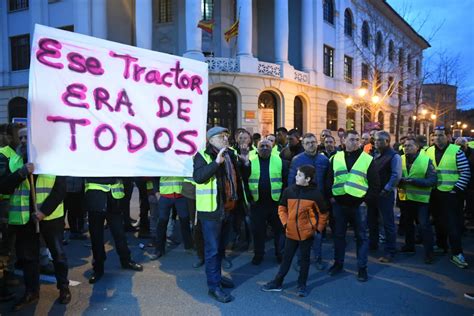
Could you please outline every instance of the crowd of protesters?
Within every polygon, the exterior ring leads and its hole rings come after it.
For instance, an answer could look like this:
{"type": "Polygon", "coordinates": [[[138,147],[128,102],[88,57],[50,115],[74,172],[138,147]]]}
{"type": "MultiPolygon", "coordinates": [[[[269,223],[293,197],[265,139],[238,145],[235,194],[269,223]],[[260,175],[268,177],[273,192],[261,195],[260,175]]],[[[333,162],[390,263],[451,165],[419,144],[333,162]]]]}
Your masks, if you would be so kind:
{"type": "Polygon", "coordinates": [[[225,289],[234,287],[232,280],[221,275],[221,270],[232,268],[232,262],[226,256],[226,249],[247,250],[253,245],[252,265],[260,265],[266,258],[265,246],[269,237],[273,240],[274,262],[280,265],[276,277],[262,287],[262,291],[281,291],[283,282],[296,255],[293,266],[299,273],[297,287],[299,297],[307,296],[306,284],[310,267],[325,271],[330,260],[329,275],[334,276],[344,271],[347,227],[353,228],[357,251],[357,281],[368,281],[368,257],[371,252],[375,255],[383,242],[383,254],[377,259],[382,263],[396,262],[396,256],[415,253],[417,244],[423,244],[423,263],[432,264],[436,255],[449,255],[449,260],[459,268],[468,268],[468,263],[463,255],[462,238],[466,224],[474,220],[473,204],[474,184],[470,176],[474,169],[474,152],[466,138],[453,139],[449,128],[435,127],[429,147],[426,137],[410,132],[395,145],[388,132],[375,130],[361,134],[352,130],[333,136],[330,130],[323,130],[318,137],[312,133],[301,134],[298,130],[281,127],[269,135],[253,134],[242,128],[233,131],[217,126],[208,129],[206,147],[195,153],[193,177],[83,178],[48,175],[34,175],[34,164],[27,162],[26,129],[9,124],[0,126],[0,206],[1,252],[3,275],[0,286],[0,301],[14,299],[11,287],[19,285],[13,270],[22,268],[25,293],[14,305],[14,311],[39,301],[40,272],[55,274],[60,304],[68,304],[71,300],[68,277],[67,244],[74,240],[90,240],[93,259],[89,284],[99,282],[105,272],[104,229],[110,229],[122,268],[142,272],[143,266],[131,259],[126,232],[137,232],[136,238],[149,240],[143,244],[151,260],[160,260],[175,245],[183,244],[185,251],[196,254],[196,261],[191,263],[194,268],[205,266],[209,295],[221,303],[232,302],[232,296],[225,289]],[[139,219],[130,218],[130,202],[134,186],[138,188],[140,207],[139,219]],[[333,242],[333,258],[322,258],[323,239],[333,242]],[[397,245],[397,231],[406,238],[403,245],[397,245]],[[396,205],[400,211],[398,230],[396,223],[396,205]]]}

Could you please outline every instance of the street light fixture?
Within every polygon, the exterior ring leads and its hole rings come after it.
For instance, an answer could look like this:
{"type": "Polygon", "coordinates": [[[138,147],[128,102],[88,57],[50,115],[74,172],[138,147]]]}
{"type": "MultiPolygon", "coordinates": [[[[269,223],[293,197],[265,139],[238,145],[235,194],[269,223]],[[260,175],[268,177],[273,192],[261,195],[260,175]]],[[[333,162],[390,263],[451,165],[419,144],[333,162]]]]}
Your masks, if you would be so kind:
{"type": "Polygon", "coordinates": [[[436,114],[431,114],[431,119],[434,120],[437,118],[436,114]]]}
{"type": "Polygon", "coordinates": [[[352,105],[354,100],[353,99],[353,98],[349,96],[349,97],[345,99],[345,103],[347,106],[351,106],[352,105]]]}
{"type": "Polygon", "coordinates": [[[428,112],[428,110],[426,109],[422,109],[421,112],[421,113],[424,117],[428,112]]]}
{"type": "Polygon", "coordinates": [[[361,98],[365,96],[366,95],[368,91],[367,88],[359,88],[357,92],[358,92],[358,94],[361,98]]]}
{"type": "Polygon", "coordinates": [[[465,129],[469,126],[467,124],[463,124],[462,127],[462,129],[465,129]]]}
{"type": "Polygon", "coordinates": [[[380,97],[377,95],[373,95],[371,98],[372,102],[375,104],[376,104],[380,102],[380,97]]]}

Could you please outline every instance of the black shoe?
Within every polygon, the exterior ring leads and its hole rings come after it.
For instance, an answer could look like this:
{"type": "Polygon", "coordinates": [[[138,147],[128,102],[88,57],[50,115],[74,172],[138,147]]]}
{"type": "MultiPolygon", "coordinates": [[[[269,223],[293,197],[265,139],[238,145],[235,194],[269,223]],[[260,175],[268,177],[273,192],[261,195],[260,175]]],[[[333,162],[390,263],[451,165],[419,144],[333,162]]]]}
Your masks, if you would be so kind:
{"type": "Polygon", "coordinates": [[[104,273],[103,272],[99,273],[98,272],[94,272],[89,279],[89,283],[91,284],[95,284],[96,283],[102,278],[104,273]]]}
{"type": "Polygon", "coordinates": [[[58,300],[60,304],[66,304],[70,303],[71,299],[71,294],[69,288],[63,288],[65,289],[60,289],[60,294],[58,300]]]}
{"type": "Polygon", "coordinates": [[[192,264],[193,268],[198,268],[204,265],[205,261],[204,263],[204,259],[198,259],[197,261],[192,264]]]}
{"type": "Polygon", "coordinates": [[[297,291],[297,295],[300,297],[306,297],[308,294],[306,288],[306,286],[302,285],[303,286],[298,286],[297,291]]]}
{"type": "Polygon", "coordinates": [[[400,253],[409,254],[415,254],[415,248],[411,246],[405,245],[401,247],[400,252],[400,253]]]}
{"type": "Polygon", "coordinates": [[[257,255],[255,255],[252,260],[251,263],[254,265],[259,265],[261,264],[263,260],[263,256],[257,255]]]}
{"type": "Polygon", "coordinates": [[[164,251],[158,249],[157,248],[151,256],[150,255],[150,260],[156,260],[163,256],[164,255],[164,251]]]}
{"type": "Polygon", "coordinates": [[[27,306],[30,305],[37,303],[39,300],[39,293],[27,293],[13,306],[12,310],[14,311],[18,311],[27,306]]]}
{"type": "Polygon", "coordinates": [[[214,290],[209,290],[207,294],[219,302],[223,303],[227,303],[232,301],[232,296],[225,292],[219,287],[218,287],[214,290]]]}
{"type": "Polygon", "coordinates": [[[358,272],[357,279],[359,282],[366,282],[368,279],[367,268],[359,268],[358,272]]]}
{"type": "Polygon", "coordinates": [[[221,275],[221,280],[220,285],[224,288],[234,288],[235,286],[232,280],[226,277],[222,276],[221,275]]]}
{"type": "Polygon", "coordinates": [[[334,263],[329,269],[328,272],[330,276],[334,276],[342,272],[343,272],[343,265],[338,263],[334,263]]]}
{"type": "Polygon", "coordinates": [[[129,261],[121,264],[121,265],[123,269],[138,271],[143,271],[143,266],[137,263],[132,260],[129,261]]]}
{"type": "Polygon", "coordinates": [[[261,287],[261,290],[265,292],[281,292],[282,290],[282,283],[280,280],[276,279],[273,280],[267,283],[261,287]]]}

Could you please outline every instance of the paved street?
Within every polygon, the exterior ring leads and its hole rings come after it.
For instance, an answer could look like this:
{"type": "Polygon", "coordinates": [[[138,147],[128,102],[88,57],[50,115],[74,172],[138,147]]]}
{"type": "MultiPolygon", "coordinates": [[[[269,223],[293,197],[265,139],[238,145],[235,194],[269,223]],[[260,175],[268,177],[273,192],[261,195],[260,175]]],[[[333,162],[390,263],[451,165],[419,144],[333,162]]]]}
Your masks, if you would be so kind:
{"type": "MultiPolygon", "coordinates": [[[[71,288],[73,300],[67,307],[54,303],[58,294],[53,283],[42,283],[40,304],[23,311],[17,315],[80,315],[190,315],[278,315],[282,314],[295,315],[448,315],[474,315],[474,302],[464,298],[463,293],[467,291],[474,292],[474,269],[461,270],[450,263],[447,256],[437,258],[435,264],[429,266],[422,263],[422,248],[418,246],[416,256],[398,255],[396,263],[387,265],[380,264],[375,260],[381,253],[370,254],[369,281],[361,284],[355,280],[356,266],[353,236],[351,232],[348,237],[349,244],[345,267],[346,272],[339,276],[332,278],[312,267],[308,284],[310,292],[307,298],[297,298],[296,293],[297,273],[292,270],[286,278],[283,293],[265,293],[260,290],[261,285],[272,278],[278,269],[270,249],[263,264],[257,268],[249,263],[253,254],[249,252],[231,254],[233,267],[227,272],[237,285],[232,293],[236,300],[228,304],[220,304],[207,297],[204,268],[195,269],[191,266],[195,258],[179,246],[166,254],[160,261],[150,261],[147,252],[142,251],[138,245],[141,241],[128,234],[134,260],[144,263],[144,272],[137,273],[121,270],[118,259],[109,239],[107,246],[109,250],[105,277],[93,287],[86,282],[91,272],[91,253],[84,241],[73,241],[66,247],[70,262],[70,279],[81,283],[71,288]]],[[[464,241],[467,259],[474,268],[474,235],[472,232],[464,241]]],[[[332,243],[326,242],[323,246],[325,259],[332,258],[332,243]]],[[[0,315],[7,315],[13,303],[3,303],[0,307],[0,315]]],[[[137,217],[138,207],[134,193],[133,217],[137,217]]],[[[21,295],[21,287],[16,290],[21,295]]]]}

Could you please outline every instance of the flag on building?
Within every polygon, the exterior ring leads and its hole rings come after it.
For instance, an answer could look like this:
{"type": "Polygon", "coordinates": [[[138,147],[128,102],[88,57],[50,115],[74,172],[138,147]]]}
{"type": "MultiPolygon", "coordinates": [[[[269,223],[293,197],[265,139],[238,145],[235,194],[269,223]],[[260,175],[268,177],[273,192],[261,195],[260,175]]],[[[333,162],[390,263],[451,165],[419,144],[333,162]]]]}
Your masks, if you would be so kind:
{"type": "Polygon", "coordinates": [[[213,33],[214,24],[214,20],[202,20],[198,23],[197,27],[201,28],[202,30],[211,34],[213,33]]]}
{"type": "Polygon", "coordinates": [[[232,38],[238,35],[239,24],[239,20],[235,20],[237,21],[224,33],[226,42],[229,42],[231,38],[232,38]]]}

